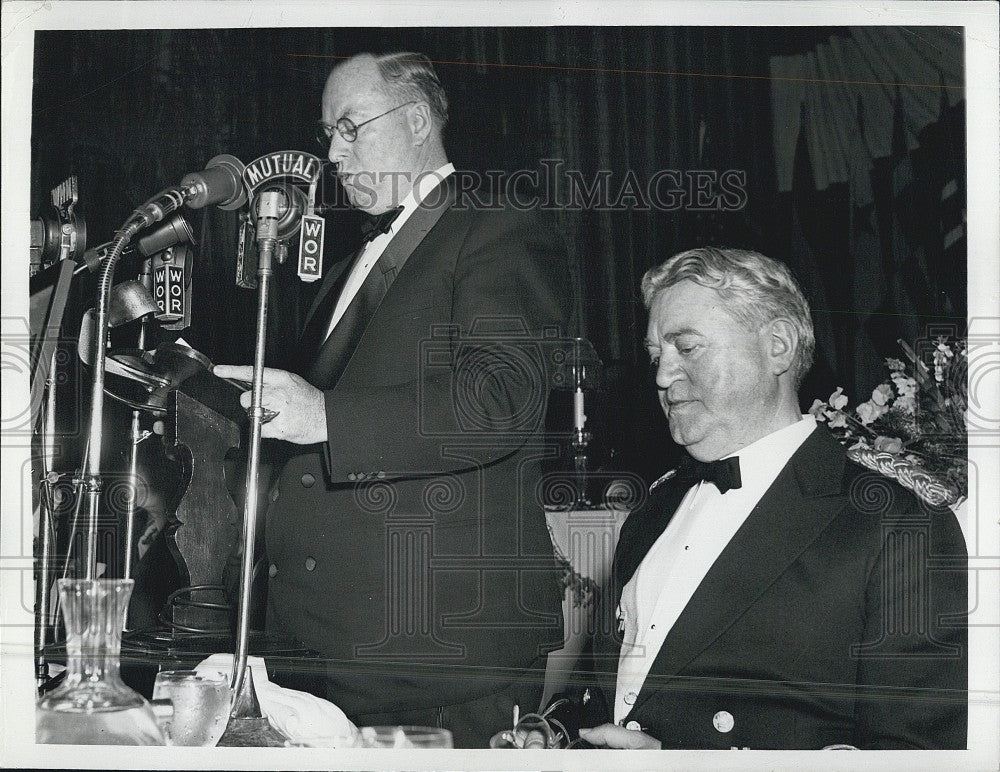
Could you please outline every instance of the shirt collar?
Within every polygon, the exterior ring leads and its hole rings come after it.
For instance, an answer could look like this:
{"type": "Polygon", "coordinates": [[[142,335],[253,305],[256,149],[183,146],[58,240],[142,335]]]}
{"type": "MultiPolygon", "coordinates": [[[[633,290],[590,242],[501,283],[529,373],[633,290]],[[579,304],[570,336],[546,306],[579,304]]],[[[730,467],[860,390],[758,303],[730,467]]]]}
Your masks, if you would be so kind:
{"type": "Polygon", "coordinates": [[[768,434],[736,452],[725,457],[738,456],[740,460],[741,476],[745,485],[748,480],[773,480],[815,428],[816,422],[813,415],[802,415],[801,420],[768,434]]]}
{"type": "Polygon", "coordinates": [[[421,172],[417,177],[415,183],[411,188],[410,192],[401,203],[402,211],[390,228],[390,233],[395,234],[402,224],[419,205],[432,192],[450,175],[455,171],[454,165],[449,162],[433,171],[421,172]]]}

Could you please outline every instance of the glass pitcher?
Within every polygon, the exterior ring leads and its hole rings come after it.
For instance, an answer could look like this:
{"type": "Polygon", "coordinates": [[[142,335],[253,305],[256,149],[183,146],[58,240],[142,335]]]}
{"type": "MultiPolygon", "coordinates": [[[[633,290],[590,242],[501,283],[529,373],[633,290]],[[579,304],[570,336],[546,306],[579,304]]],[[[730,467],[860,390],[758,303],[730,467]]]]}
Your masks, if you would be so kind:
{"type": "Polygon", "coordinates": [[[126,745],[164,745],[165,741],[152,708],[142,696],[124,684],[120,676],[120,649],[124,617],[133,586],[132,579],[60,579],[57,584],[66,628],[67,672],[64,684],[39,698],[36,709],[36,743],[126,745]]]}

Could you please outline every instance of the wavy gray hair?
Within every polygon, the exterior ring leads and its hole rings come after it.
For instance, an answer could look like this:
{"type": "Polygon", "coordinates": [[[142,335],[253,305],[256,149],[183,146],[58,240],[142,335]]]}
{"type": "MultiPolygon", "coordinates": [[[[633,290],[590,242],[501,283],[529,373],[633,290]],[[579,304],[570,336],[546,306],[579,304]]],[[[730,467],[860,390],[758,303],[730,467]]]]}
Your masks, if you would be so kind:
{"type": "Polygon", "coordinates": [[[682,252],[646,272],[640,285],[645,307],[650,308],[656,295],[661,291],[686,279],[716,291],[728,304],[727,309],[737,321],[749,330],[758,330],[766,323],[779,318],[788,319],[798,333],[799,342],[792,365],[793,382],[797,388],[811,366],[815,349],[815,336],[808,303],[798,283],[787,266],[754,251],[727,248],[703,247],[682,252]]]}
{"type": "Polygon", "coordinates": [[[429,58],[422,54],[411,52],[397,52],[374,57],[380,73],[387,86],[388,93],[402,100],[424,101],[429,105],[439,130],[444,128],[448,119],[448,102],[447,97],[429,58]]]}

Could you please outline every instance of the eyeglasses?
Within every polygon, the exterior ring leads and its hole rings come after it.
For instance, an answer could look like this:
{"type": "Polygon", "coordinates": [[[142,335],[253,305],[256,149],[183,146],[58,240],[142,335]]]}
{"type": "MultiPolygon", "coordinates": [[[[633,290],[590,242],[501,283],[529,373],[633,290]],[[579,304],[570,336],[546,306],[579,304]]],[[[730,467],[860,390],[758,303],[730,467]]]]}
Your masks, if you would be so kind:
{"type": "Polygon", "coordinates": [[[340,119],[332,126],[321,121],[317,123],[316,132],[316,139],[324,150],[328,151],[332,142],[334,129],[346,141],[352,143],[357,139],[358,129],[382,117],[402,108],[416,103],[416,99],[399,105],[358,124],[345,117],[340,119]]]}

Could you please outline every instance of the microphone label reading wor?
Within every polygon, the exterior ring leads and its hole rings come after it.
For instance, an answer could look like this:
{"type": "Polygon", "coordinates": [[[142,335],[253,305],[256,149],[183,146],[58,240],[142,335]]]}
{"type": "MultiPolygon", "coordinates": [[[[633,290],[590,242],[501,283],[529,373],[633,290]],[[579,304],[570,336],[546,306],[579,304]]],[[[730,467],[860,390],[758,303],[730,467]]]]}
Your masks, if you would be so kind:
{"type": "Polygon", "coordinates": [[[302,215],[299,256],[298,261],[298,275],[303,281],[311,282],[321,278],[322,260],[324,243],[325,225],[324,219],[318,215],[302,215]]]}
{"type": "Polygon", "coordinates": [[[191,266],[187,245],[176,245],[151,257],[152,291],[154,300],[159,309],[155,317],[165,329],[184,329],[191,325],[191,266]]]}

